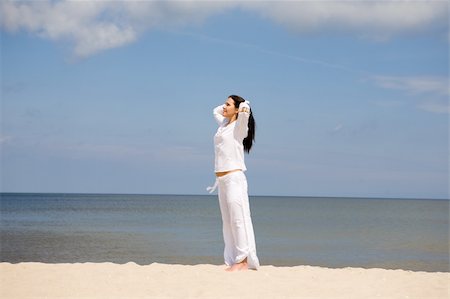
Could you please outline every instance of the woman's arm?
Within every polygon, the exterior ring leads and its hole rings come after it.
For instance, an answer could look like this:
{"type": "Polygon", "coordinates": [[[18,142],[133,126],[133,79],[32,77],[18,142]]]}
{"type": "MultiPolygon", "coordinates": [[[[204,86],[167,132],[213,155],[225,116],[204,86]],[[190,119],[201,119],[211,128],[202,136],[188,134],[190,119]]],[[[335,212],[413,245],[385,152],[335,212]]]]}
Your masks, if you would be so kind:
{"type": "Polygon", "coordinates": [[[237,118],[235,127],[234,131],[236,136],[243,139],[248,136],[247,135],[248,129],[248,125],[250,114],[250,108],[249,103],[250,102],[247,101],[240,103],[239,108],[238,118],[237,118]]]}
{"type": "Polygon", "coordinates": [[[219,125],[221,125],[225,119],[225,118],[222,113],[223,111],[223,105],[220,105],[213,109],[213,114],[216,121],[219,125]]]}

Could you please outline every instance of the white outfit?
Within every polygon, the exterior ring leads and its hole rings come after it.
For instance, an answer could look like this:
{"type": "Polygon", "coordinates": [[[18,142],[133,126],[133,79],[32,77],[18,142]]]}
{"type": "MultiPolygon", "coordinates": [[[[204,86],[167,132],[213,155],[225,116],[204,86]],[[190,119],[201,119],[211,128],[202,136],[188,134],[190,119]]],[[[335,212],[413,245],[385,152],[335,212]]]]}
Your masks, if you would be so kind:
{"type": "MultiPolygon", "coordinates": [[[[214,116],[219,125],[217,132],[214,137],[215,151],[215,172],[223,172],[232,170],[241,169],[242,171],[233,172],[217,178],[215,186],[210,188],[211,192],[219,185],[219,201],[223,224],[223,236],[225,245],[224,252],[224,256],[225,264],[229,266],[241,262],[247,257],[248,267],[256,270],[259,266],[259,261],[256,252],[256,246],[250,210],[247,186],[247,181],[244,172],[246,168],[244,161],[243,139],[247,136],[248,128],[249,112],[239,112],[237,120],[228,125],[228,120],[222,114],[223,105],[214,108],[214,116]]],[[[239,108],[245,107],[249,109],[248,102],[240,103],[239,108]]]]}
{"type": "MultiPolygon", "coordinates": [[[[215,172],[224,172],[237,169],[246,170],[244,159],[243,139],[247,136],[248,128],[249,113],[239,112],[237,120],[228,125],[229,120],[222,115],[223,105],[216,107],[213,111],[214,116],[219,126],[217,132],[214,137],[215,153],[215,172]]],[[[239,108],[248,107],[248,104],[242,103],[239,108]]]]}

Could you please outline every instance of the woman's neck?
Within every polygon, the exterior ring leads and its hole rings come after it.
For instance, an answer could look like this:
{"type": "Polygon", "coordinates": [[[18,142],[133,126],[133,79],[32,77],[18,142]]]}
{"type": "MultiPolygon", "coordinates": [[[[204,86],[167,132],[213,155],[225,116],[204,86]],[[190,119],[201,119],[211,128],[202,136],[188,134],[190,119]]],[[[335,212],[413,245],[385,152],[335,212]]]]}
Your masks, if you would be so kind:
{"type": "Polygon", "coordinates": [[[226,125],[228,125],[237,120],[237,116],[235,115],[232,116],[234,117],[228,118],[228,124],[226,125]]]}

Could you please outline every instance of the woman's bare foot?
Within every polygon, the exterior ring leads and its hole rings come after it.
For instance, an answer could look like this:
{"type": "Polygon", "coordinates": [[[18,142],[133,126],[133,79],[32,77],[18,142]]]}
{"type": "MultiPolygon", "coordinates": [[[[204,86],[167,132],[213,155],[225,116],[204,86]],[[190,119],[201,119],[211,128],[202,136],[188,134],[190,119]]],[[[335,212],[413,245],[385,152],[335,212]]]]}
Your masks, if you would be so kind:
{"type": "Polygon", "coordinates": [[[245,258],[242,262],[238,263],[237,263],[226,269],[224,270],[230,272],[234,271],[247,270],[248,268],[247,258],[245,258]]]}

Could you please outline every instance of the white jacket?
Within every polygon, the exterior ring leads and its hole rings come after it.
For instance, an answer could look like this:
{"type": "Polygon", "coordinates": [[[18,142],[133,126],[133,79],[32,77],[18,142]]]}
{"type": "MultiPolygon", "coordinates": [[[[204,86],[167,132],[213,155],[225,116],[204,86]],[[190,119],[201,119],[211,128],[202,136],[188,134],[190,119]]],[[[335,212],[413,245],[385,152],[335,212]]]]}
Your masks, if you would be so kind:
{"type": "Polygon", "coordinates": [[[246,170],[244,159],[244,154],[243,139],[247,137],[248,129],[248,124],[250,113],[241,111],[241,108],[246,108],[250,110],[249,102],[245,101],[239,105],[240,112],[238,114],[237,120],[228,125],[229,120],[223,116],[222,112],[223,110],[223,104],[213,109],[213,113],[216,120],[219,125],[217,132],[214,137],[215,155],[215,172],[224,172],[237,169],[246,170]]]}

